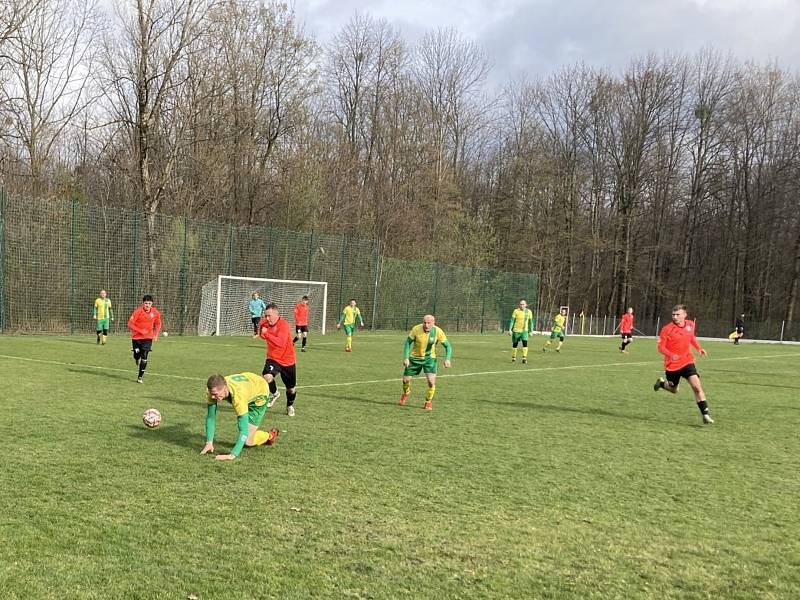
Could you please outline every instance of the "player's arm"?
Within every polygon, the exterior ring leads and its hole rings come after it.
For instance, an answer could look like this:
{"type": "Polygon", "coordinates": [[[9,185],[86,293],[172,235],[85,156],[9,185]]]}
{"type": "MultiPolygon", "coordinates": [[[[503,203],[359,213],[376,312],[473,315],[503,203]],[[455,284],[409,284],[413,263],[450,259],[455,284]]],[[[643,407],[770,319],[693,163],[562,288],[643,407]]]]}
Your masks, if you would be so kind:
{"type": "Polygon", "coordinates": [[[223,455],[219,455],[215,458],[218,460],[232,460],[238,457],[242,450],[248,437],[249,432],[248,431],[248,415],[246,411],[244,414],[237,416],[237,420],[238,434],[237,441],[230,454],[223,455]]]}
{"type": "Polygon", "coordinates": [[[448,340],[444,339],[441,343],[445,350],[445,355],[444,366],[449,369],[452,355],[452,347],[448,340]]]}
{"type": "Polygon", "coordinates": [[[531,314],[530,318],[528,322],[528,332],[531,334],[535,333],[534,332],[534,319],[532,311],[531,314]]]}
{"type": "Polygon", "coordinates": [[[355,317],[356,316],[358,317],[361,327],[364,327],[364,323],[362,315],[360,309],[357,308],[355,317]]]}
{"type": "Polygon", "coordinates": [[[345,318],[345,313],[343,309],[340,314],[340,317],[337,323],[337,328],[340,328],[342,323],[343,322],[345,318]]]}
{"type": "Polygon", "coordinates": [[[691,346],[697,350],[700,354],[702,356],[706,356],[706,352],[701,346],[695,335],[693,335],[691,341],[691,346]]]}
{"type": "Polygon", "coordinates": [[[509,321],[508,326],[508,333],[511,334],[512,332],[514,321],[514,315],[512,312],[512,315],[509,321]]]}
{"type": "Polygon", "coordinates": [[[404,344],[403,354],[404,360],[404,366],[408,366],[409,363],[410,353],[414,340],[411,336],[408,336],[404,344]]]}
{"type": "Polygon", "coordinates": [[[96,321],[98,310],[98,305],[95,303],[93,310],[93,319],[95,319],[96,321]]]}
{"type": "Polygon", "coordinates": [[[114,314],[112,306],[112,305],[109,301],[108,308],[109,316],[110,320],[114,321],[114,314]]]}
{"type": "Polygon", "coordinates": [[[215,434],[216,417],[217,409],[217,402],[209,402],[207,408],[206,423],[205,427],[206,437],[206,442],[201,452],[203,454],[214,451],[214,447],[213,442],[215,434]]]}

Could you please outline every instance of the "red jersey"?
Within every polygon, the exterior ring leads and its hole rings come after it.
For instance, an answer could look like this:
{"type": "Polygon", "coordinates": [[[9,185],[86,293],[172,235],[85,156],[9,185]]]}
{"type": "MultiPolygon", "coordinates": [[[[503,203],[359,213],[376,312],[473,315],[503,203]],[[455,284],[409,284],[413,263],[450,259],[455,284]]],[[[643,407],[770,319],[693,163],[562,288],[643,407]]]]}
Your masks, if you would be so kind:
{"type": "Polygon", "coordinates": [[[620,323],[620,333],[632,333],[633,329],[634,318],[632,313],[626,313],[622,315],[620,323]]]}
{"type": "Polygon", "coordinates": [[[295,305],[294,310],[294,318],[295,326],[308,326],[308,305],[302,302],[300,302],[295,305]]]}
{"type": "Polygon", "coordinates": [[[138,306],[133,312],[128,321],[128,327],[131,331],[131,338],[134,340],[144,340],[157,338],[161,329],[161,320],[159,311],[152,307],[146,312],[142,306],[138,306]]]}
{"type": "Polygon", "coordinates": [[[672,322],[664,326],[660,333],[658,344],[658,351],[664,355],[664,366],[666,371],[677,371],[694,362],[694,357],[691,351],[692,346],[700,352],[701,347],[695,336],[695,322],[690,320],[685,320],[682,327],[672,322]]]}
{"type": "Polygon", "coordinates": [[[279,318],[274,325],[270,325],[266,318],[262,318],[259,324],[259,336],[266,341],[266,357],[276,362],[282,366],[290,366],[295,364],[296,360],[296,356],[289,324],[285,319],[279,318]]]}

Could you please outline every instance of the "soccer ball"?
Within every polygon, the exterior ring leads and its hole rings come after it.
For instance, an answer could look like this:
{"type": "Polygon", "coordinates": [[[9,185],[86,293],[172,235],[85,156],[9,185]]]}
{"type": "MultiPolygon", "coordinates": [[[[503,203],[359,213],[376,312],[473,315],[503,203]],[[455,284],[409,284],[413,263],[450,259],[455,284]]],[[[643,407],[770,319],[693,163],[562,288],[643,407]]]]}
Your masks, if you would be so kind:
{"type": "Polygon", "coordinates": [[[144,413],[142,417],[143,422],[147,427],[152,428],[157,427],[160,423],[162,418],[160,411],[154,408],[148,408],[144,413]]]}
{"type": "Polygon", "coordinates": [[[161,334],[165,337],[167,337],[169,335],[168,332],[165,331],[161,334]]]}

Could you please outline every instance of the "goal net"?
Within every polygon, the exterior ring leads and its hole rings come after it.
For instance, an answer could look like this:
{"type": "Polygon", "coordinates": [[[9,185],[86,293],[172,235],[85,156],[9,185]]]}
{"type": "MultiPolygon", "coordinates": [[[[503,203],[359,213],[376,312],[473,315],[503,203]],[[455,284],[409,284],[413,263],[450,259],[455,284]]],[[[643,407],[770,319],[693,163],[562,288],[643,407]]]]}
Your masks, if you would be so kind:
{"type": "Polygon", "coordinates": [[[267,304],[274,302],[278,307],[282,316],[294,327],[294,307],[304,295],[309,296],[309,329],[325,332],[327,293],[327,282],[270,279],[227,276],[219,276],[202,287],[201,302],[198,320],[198,335],[245,335],[253,333],[249,302],[254,292],[258,292],[262,300],[267,304]]]}

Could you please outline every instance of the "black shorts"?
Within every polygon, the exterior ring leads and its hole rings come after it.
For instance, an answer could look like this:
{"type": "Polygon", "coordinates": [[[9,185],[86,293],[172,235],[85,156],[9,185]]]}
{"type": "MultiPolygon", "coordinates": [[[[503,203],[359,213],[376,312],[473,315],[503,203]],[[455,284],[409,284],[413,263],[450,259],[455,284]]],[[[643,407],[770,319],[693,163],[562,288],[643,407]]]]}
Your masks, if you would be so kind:
{"type": "Polygon", "coordinates": [[[253,325],[258,325],[262,317],[252,316],[251,319],[253,325]]]}
{"type": "Polygon", "coordinates": [[[741,337],[743,335],[744,329],[740,327],[737,327],[736,329],[737,335],[738,333],[741,337]]]}
{"type": "Polygon", "coordinates": [[[676,371],[665,371],[665,377],[673,386],[677,386],[679,384],[681,377],[687,379],[693,375],[699,375],[693,362],[680,369],[676,371]]]}
{"type": "Polygon", "coordinates": [[[296,325],[295,329],[297,334],[298,333],[307,333],[308,331],[308,326],[306,325],[296,325]]]}
{"type": "Polygon", "coordinates": [[[276,378],[279,373],[283,383],[287,390],[296,387],[296,366],[294,365],[286,366],[282,365],[271,359],[267,359],[263,367],[262,375],[269,374],[276,378]]]}
{"type": "Polygon", "coordinates": [[[138,340],[132,340],[132,348],[134,353],[145,354],[150,352],[152,348],[152,339],[142,339],[138,340]]]}
{"type": "Polygon", "coordinates": [[[621,333],[621,338],[623,341],[628,340],[628,341],[632,340],[632,333],[621,333]]]}

